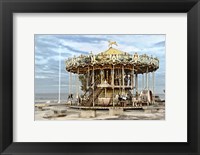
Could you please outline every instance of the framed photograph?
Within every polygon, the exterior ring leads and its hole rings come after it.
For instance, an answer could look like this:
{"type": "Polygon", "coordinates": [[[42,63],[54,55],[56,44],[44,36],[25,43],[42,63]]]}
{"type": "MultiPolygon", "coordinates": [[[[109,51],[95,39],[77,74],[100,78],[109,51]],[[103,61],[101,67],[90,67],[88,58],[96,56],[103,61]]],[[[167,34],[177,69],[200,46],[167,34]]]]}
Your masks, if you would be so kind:
{"type": "Polygon", "coordinates": [[[35,37],[35,113],[35,121],[40,120],[129,120],[165,120],[165,40],[166,36],[162,34],[142,34],[131,35],[119,34],[115,35],[111,34],[97,34],[93,35],[75,34],[70,35],[64,34],[36,34],[35,37]],[[98,50],[102,52],[88,52],[88,49],[98,50]],[[111,41],[110,39],[119,41],[111,41]],[[122,51],[122,48],[127,52],[122,51]]]}
{"type": "Polygon", "coordinates": [[[108,154],[200,154],[200,136],[199,117],[200,107],[198,102],[199,82],[198,78],[199,70],[198,63],[200,59],[198,54],[199,46],[199,13],[200,5],[198,0],[190,1],[181,0],[177,1],[137,1],[133,0],[127,1],[95,1],[44,0],[40,1],[32,0],[25,1],[21,0],[1,0],[0,5],[0,19],[1,23],[0,30],[1,76],[0,110],[1,110],[0,146],[2,154],[108,154]]]}

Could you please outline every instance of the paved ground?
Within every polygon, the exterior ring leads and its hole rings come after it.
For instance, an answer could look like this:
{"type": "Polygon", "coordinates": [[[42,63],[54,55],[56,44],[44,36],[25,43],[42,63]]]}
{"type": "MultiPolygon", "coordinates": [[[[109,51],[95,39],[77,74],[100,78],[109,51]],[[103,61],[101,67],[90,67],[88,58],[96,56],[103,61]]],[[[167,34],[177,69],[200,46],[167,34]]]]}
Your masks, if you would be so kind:
{"type": "Polygon", "coordinates": [[[66,116],[58,117],[54,116],[54,112],[53,114],[52,108],[55,108],[55,106],[50,106],[52,107],[45,107],[44,110],[35,110],[35,119],[36,121],[39,120],[61,120],[61,121],[66,120],[165,120],[165,114],[164,105],[163,107],[162,105],[160,110],[156,110],[152,112],[146,112],[143,110],[128,110],[124,111],[122,115],[118,116],[109,116],[109,111],[107,110],[97,110],[96,113],[96,117],[94,118],[81,118],[80,115],[80,110],[78,109],[74,109],[68,108],[65,106],[59,106],[59,108],[67,109],[67,114],[66,116]],[[54,117],[48,118],[44,118],[44,116],[52,116],[54,117]]]}

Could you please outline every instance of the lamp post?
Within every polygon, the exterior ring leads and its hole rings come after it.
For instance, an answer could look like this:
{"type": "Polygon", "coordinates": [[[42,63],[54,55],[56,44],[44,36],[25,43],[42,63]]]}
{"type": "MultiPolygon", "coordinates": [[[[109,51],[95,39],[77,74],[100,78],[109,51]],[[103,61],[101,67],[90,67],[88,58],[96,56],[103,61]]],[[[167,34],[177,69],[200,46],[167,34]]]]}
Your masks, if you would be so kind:
{"type": "Polygon", "coordinates": [[[58,103],[60,103],[60,99],[61,95],[60,97],[61,85],[61,51],[59,46],[59,86],[58,99],[58,103]]]}

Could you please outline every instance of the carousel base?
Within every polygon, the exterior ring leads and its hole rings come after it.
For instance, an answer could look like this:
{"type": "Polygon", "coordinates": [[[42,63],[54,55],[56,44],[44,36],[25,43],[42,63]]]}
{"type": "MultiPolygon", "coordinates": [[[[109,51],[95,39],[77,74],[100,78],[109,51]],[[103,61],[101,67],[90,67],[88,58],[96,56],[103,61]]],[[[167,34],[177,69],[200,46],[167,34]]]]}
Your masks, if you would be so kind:
{"type": "Polygon", "coordinates": [[[143,109],[144,106],[128,106],[124,107],[118,106],[115,107],[111,106],[83,106],[73,105],[72,107],[72,105],[68,107],[76,109],[91,110],[108,110],[112,108],[118,109],[129,110],[139,109],[143,109]]]}

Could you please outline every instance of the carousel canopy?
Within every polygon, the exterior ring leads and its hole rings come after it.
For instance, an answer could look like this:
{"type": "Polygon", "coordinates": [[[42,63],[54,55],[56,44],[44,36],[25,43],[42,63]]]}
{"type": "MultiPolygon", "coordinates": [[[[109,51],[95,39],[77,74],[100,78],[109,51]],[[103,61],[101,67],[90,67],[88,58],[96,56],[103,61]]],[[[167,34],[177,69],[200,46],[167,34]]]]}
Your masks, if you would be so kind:
{"type": "Polygon", "coordinates": [[[77,57],[69,58],[66,61],[66,71],[71,72],[79,74],[84,74],[93,69],[95,70],[100,69],[110,69],[114,67],[120,69],[123,65],[125,69],[134,70],[135,73],[140,74],[146,73],[148,67],[148,72],[156,71],[159,67],[159,62],[158,58],[154,58],[145,54],[139,56],[136,52],[132,55],[126,52],[113,48],[112,44],[107,50],[96,55],[91,52],[89,55],[81,55],[77,57]]]}

